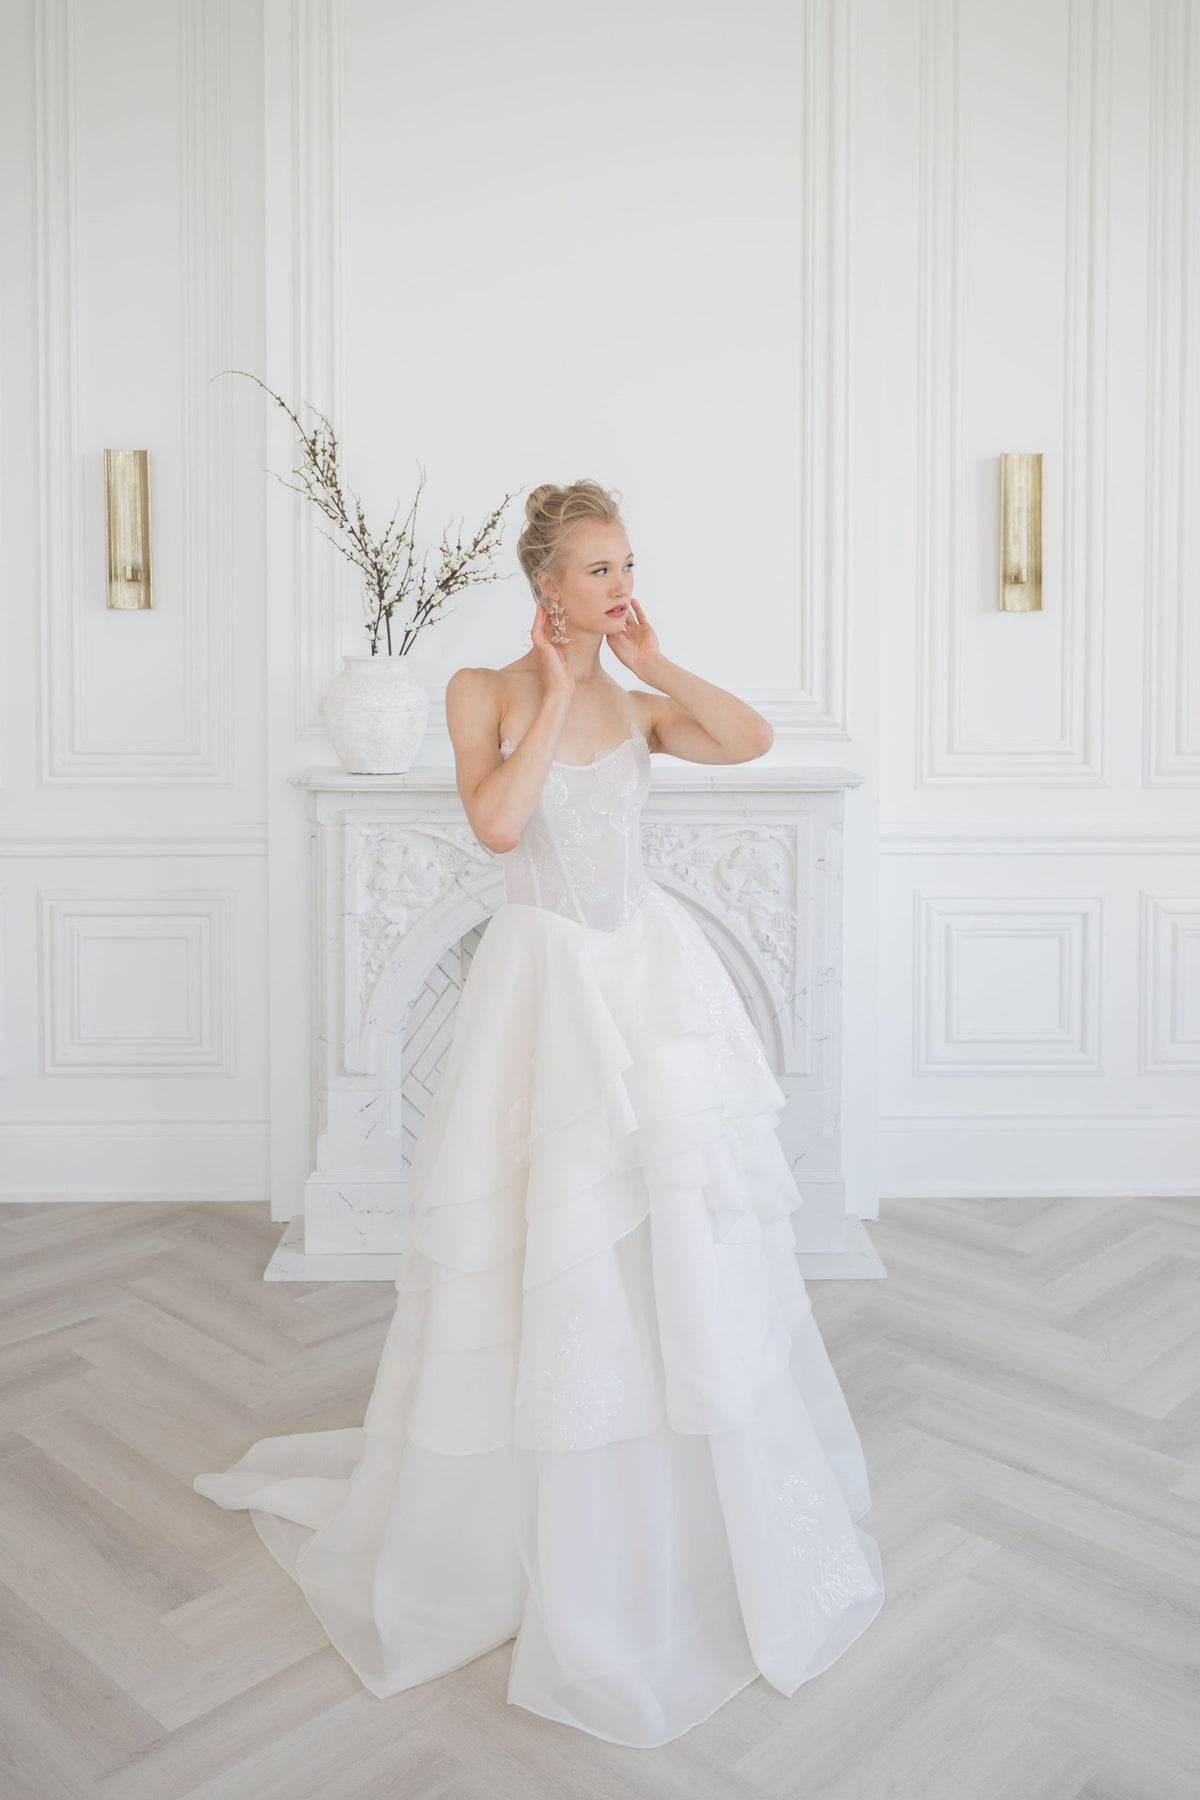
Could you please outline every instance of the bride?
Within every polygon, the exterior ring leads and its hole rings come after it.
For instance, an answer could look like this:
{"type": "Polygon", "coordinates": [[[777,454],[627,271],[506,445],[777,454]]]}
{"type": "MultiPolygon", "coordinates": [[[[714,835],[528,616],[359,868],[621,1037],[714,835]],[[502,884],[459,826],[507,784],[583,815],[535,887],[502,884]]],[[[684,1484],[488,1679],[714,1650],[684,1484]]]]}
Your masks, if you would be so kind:
{"type": "Polygon", "coordinates": [[[633,591],[633,560],[614,496],[590,480],[533,490],[517,555],[537,601],[530,652],[500,669],[459,669],[445,693],[459,792],[473,831],[502,860],[506,899],[488,921],[457,1003],[451,1040],[408,1172],[410,1217],[391,1320],[362,1426],[261,1439],[228,1471],[198,1475],[193,1486],[224,1508],[243,1508],[365,1686],[381,1698],[435,1678],[512,1639],[507,1701],[613,1742],[650,1748],[678,1737],[759,1676],[788,1697],[841,1656],[879,1614],[885,1595],[878,1545],[857,1523],[871,1506],[863,1449],[798,1273],[791,1215],[802,1202],[776,1129],[785,1098],[731,978],[691,911],[644,872],[639,825],[655,752],[716,765],[751,760],[771,745],[771,726],[742,700],[667,660],[633,591]],[[605,647],[646,687],[626,688],[600,662],[605,647]]]}

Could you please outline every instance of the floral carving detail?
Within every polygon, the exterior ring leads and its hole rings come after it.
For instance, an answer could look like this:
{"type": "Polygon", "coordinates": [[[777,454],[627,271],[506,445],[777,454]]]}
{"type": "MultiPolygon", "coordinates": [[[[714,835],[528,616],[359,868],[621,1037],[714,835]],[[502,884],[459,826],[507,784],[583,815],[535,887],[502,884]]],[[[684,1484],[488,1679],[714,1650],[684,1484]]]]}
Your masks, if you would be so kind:
{"type": "Polygon", "coordinates": [[[451,891],[473,880],[491,861],[471,832],[454,826],[439,827],[437,832],[415,830],[407,826],[360,827],[357,833],[357,856],[346,871],[348,881],[357,875],[358,903],[359,998],[364,1007],[395,945],[451,891]]]}
{"type": "Polygon", "coordinates": [[[776,981],[780,994],[790,993],[794,981],[798,914],[788,902],[792,888],[795,852],[789,834],[777,827],[736,828],[732,833],[720,828],[683,828],[664,824],[647,827],[643,834],[643,846],[650,866],[665,869],[707,906],[720,912],[741,931],[746,932],[776,981]]]}

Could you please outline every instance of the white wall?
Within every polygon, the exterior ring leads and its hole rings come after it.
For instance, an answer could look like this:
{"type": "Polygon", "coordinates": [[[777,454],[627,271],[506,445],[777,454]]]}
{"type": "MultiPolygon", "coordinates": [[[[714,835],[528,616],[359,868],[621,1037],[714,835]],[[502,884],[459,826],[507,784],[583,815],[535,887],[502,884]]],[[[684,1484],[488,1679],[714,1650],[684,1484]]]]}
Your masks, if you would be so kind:
{"type": "MultiPolygon", "coordinates": [[[[506,663],[526,649],[533,605],[512,554],[529,486],[590,475],[621,490],[639,569],[637,591],[670,657],[743,693],[776,724],[775,760],[845,764],[867,778],[848,800],[845,1024],[848,1072],[842,1118],[851,1211],[875,1212],[876,884],[873,454],[878,386],[853,366],[853,346],[873,339],[857,322],[852,266],[863,257],[874,209],[852,198],[853,137],[870,47],[854,58],[850,7],[765,0],[737,9],[682,0],[621,0],[602,11],[545,0],[458,0],[418,9],[365,0],[315,9],[267,0],[268,353],[274,389],[315,401],[341,422],[348,477],[380,520],[414,492],[418,458],[428,474],[420,515],[432,544],[448,520],[474,525],[509,492],[509,579],[471,591],[420,637],[412,657],[435,702],[421,765],[449,759],[440,696],[456,666],[506,663]]],[[[273,496],[268,589],[275,637],[299,614],[304,655],[274,669],[270,735],[272,942],[287,967],[305,962],[307,839],[286,776],[328,755],[317,713],[336,650],[365,649],[347,569],[282,495],[273,496]]],[[[304,990],[279,984],[272,1014],[275,1202],[292,1210],[309,1167],[294,1111],[310,1086],[311,1022],[304,990]]],[[[271,466],[287,468],[292,428],[273,408],[271,466]]]]}
{"type": "MultiPolygon", "coordinates": [[[[1196,1192],[1200,1017],[1197,648],[1184,616],[1197,554],[1194,284],[1200,36],[1183,0],[752,0],[745,6],[626,0],[600,11],[547,0],[264,0],[262,5],[5,0],[0,117],[3,288],[5,717],[1,739],[0,1194],[265,1194],[290,1217],[311,1164],[308,842],[294,771],[332,758],[319,709],[342,652],[365,648],[352,572],[318,533],[314,511],[261,472],[294,467],[292,429],[248,381],[208,377],[236,365],[335,417],[350,481],[380,524],[426,469],[420,519],[431,548],[448,521],[473,524],[510,491],[509,558],[529,485],[588,474],[623,490],[643,601],[671,657],[742,692],[776,723],[775,761],[839,763],[865,778],[847,799],[844,1138],[852,1209],[870,1215],[888,1193],[1196,1192]],[[102,450],[150,446],[157,606],[133,616],[104,608],[102,450]],[[996,461],[1002,449],[1042,449],[1046,460],[1046,610],[1024,617],[995,609],[996,461]]],[[[532,607],[512,559],[509,579],[468,591],[413,653],[435,705],[421,763],[447,760],[440,694],[453,668],[520,655],[532,607]]]]}
{"type": "Polygon", "coordinates": [[[263,704],[262,415],[234,380],[209,382],[222,368],[262,359],[261,19],[252,6],[157,4],[152,0],[4,0],[0,70],[3,428],[0,503],[5,658],[0,756],[0,929],[3,946],[0,1195],[17,1198],[263,1196],[268,1185],[263,704]],[[149,448],[155,606],[142,613],[106,608],[103,449],[149,448]]]}
{"type": "Polygon", "coordinates": [[[1185,0],[900,4],[879,10],[889,70],[889,155],[880,167],[890,269],[880,522],[887,566],[881,620],[881,1154],[883,1194],[1198,1194],[1200,1186],[1200,642],[1194,626],[1200,484],[1198,312],[1200,131],[1200,20],[1185,0]],[[1041,613],[1007,614],[996,609],[999,451],[1044,453],[1044,604],[1041,613]]]}

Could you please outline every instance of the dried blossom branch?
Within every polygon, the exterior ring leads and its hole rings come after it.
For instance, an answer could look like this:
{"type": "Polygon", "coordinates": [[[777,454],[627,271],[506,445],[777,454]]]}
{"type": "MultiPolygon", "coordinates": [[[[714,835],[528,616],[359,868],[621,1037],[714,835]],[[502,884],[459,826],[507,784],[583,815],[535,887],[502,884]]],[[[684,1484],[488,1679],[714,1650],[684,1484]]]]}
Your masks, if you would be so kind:
{"type": "Polygon", "coordinates": [[[307,402],[318,423],[307,432],[298,414],[257,376],[242,370],[226,370],[253,380],[289,416],[301,440],[300,466],[294,470],[295,482],[276,475],[280,483],[310,500],[335,529],[319,531],[363,573],[365,623],[372,656],[379,654],[381,636],[385,637],[387,654],[407,654],[425,625],[436,620],[445,601],[464,588],[504,578],[503,572],[483,573],[499,545],[501,516],[515,494],[507,494],[480,526],[466,550],[461,539],[462,523],[452,546],[443,529],[440,564],[431,585],[427,578],[427,555],[422,553],[418,570],[415,555],[415,524],[426,472],[418,466],[421,478],[404,524],[396,531],[398,503],[381,537],[374,538],[369,531],[359,495],[343,484],[336,431],[326,416],[307,402]],[[397,651],[393,644],[393,613],[411,598],[413,610],[397,651]]]}

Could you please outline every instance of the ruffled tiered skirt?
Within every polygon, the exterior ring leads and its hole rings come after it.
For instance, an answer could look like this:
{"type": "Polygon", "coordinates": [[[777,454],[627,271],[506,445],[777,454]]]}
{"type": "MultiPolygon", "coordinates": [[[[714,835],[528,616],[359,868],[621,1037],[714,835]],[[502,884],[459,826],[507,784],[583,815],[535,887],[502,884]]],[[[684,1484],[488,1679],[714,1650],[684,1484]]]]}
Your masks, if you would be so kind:
{"type": "Polygon", "coordinates": [[[802,1203],[776,1131],[785,1098],[725,967],[685,907],[658,886],[619,929],[601,932],[547,910],[506,901],[489,920],[457,1004],[452,1042],[412,1162],[408,1192],[414,1208],[396,1285],[397,1300],[362,1427],[263,1438],[228,1472],[197,1476],[194,1488],[225,1508],[248,1508],[265,1545],[298,1584],[332,1641],[370,1691],[383,1697],[437,1677],[514,1637],[507,1700],[611,1741],[648,1748],[680,1736],[760,1674],[786,1696],[829,1667],[875,1619],[885,1596],[877,1543],[856,1525],[871,1503],[861,1443],[797,1270],[791,1213],[802,1203]]]}

